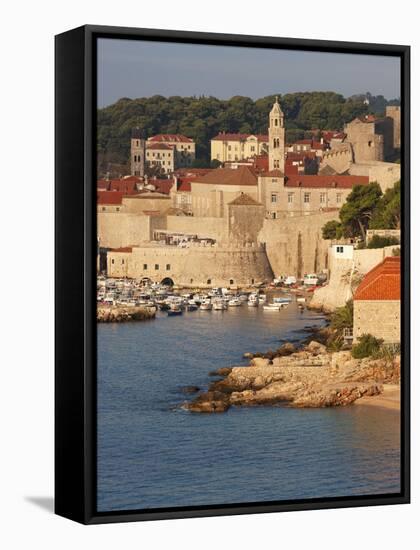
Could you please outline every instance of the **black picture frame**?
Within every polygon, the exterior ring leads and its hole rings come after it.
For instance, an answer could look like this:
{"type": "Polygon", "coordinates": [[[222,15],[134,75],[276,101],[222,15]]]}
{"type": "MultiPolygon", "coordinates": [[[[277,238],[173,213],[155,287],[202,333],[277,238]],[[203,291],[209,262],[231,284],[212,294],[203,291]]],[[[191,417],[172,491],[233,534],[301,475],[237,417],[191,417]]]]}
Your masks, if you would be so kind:
{"type": "Polygon", "coordinates": [[[410,503],[410,207],[410,46],[298,39],[97,26],[88,25],[57,35],[55,39],[56,78],[55,83],[56,142],[55,161],[55,380],[55,513],[65,517],[86,524],[211,516],[410,503]],[[399,494],[270,502],[255,502],[215,506],[201,506],[116,512],[97,512],[96,507],[96,247],[96,165],[94,158],[96,147],[96,42],[98,38],[176,42],[193,44],[224,45],[393,56],[401,58],[401,88],[402,114],[401,127],[403,220],[401,257],[403,263],[402,292],[402,333],[404,340],[402,347],[401,471],[401,490],[399,494]]]}

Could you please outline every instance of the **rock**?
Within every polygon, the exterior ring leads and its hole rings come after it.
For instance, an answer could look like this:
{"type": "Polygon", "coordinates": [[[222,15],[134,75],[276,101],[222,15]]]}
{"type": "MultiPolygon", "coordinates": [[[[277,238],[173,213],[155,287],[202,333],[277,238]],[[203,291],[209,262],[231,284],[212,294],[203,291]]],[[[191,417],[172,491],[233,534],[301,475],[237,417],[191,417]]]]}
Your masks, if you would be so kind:
{"type": "Polygon", "coordinates": [[[294,344],[290,343],[291,342],[286,342],[281,346],[277,349],[276,353],[277,357],[286,356],[290,355],[296,352],[298,350],[297,349],[294,344]]]}
{"type": "Polygon", "coordinates": [[[196,393],[201,390],[200,389],[198,386],[190,385],[191,386],[186,386],[181,388],[181,392],[187,394],[191,394],[196,393]]]}
{"type": "Polygon", "coordinates": [[[251,360],[250,365],[260,367],[264,367],[269,365],[270,364],[270,360],[267,358],[255,357],[251,360]]]}
{"type": "Polygon", "coordinates": [[[205,392],[199,396],[192,402],[185,405],[188,410],[192,412],[203,412],[208,413],[225,412],[230,406],[229,398],[224,394],[220,392],[214,391],[205,392]]]}
{"type": "Polygon", "coordinates": [[[325,353],[327,350],[326,346],[316,341],[312,341],[306,346],[306,350],[312,353],[318,354],[325,353]]]}
{"type": "Polygon", "coordinates": [[[223,367],[211,372],[210,370],[209,375],[212,376],[227,376],[231,373],[232,369],[231,367],[223,367]]]}

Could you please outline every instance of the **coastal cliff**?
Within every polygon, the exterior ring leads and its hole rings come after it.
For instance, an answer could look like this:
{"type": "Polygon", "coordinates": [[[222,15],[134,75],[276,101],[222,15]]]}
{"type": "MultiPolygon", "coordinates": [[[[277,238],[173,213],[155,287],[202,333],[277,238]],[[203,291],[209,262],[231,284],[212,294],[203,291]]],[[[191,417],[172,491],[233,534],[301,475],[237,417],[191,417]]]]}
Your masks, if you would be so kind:
{"type": "Polygon", "coordinates": [[[156,308],[134,307],[117,307],[114,306],[110,307],[97,307],[97,322],[107,323],[112,322],[141,321],[147,320],[155,318],[156,312],[156,308]]]}
{"type": "Polygon", "coordinates": [[[304,349],[285,356],[277,356],[272,359],[257,357],[251,359],[249,366],[243,366],[221,369],[215,373],[224,377],[210,385],[209,390],[200,394],[191,402],[185,403],[183,407],[192,412],[224,412],[231,406],[246,406],[272,404],[284,404],[295,407],[327,407],[348,405],[365,396],[374,396],[383,393],[384,384],[398,384],[400,377],[400,356],[390,359],[354,359],[349,351],[331,353],[327,351],[325,345],[312,341],[304,349]]]}

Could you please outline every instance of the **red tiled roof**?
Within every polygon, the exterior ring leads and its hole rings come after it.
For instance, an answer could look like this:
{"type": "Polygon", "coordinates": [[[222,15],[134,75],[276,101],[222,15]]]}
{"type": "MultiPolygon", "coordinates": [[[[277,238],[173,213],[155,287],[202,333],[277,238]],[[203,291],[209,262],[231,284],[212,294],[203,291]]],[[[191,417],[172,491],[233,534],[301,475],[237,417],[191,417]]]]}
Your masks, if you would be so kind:
{"type": "Polygon", "coordinates": [[[400,300],[400,257],[386,257],[383,261],[367,273],[358,287],[354,296],[354,300],[400,300]]]}
{"type": "Polygon", "coordinates": [[[251,168],[247,166],[240,166],[236,169],[224,168],[219,168],[214,170],[203,176],[199,176],[192,181],[195,183],[222,185],[257,185],[257,176],[251,168]]]}
{"type": "Polygon", "coordinates": [[[261,172],[261,177],[284,177],[284,175],[282,171],[278,169],[274,169],[274,170],[269,171],[262,173],[261,172]]]}
{"type": "Polygon", "coordinates": [[[108,190],[109,186],[109,180],[97,180],[97,189],[100,190],[108,190]]]}
{"type": "Polygon", "coordinates": [[[288,152],[287,155],[286,160],[295,160],[293,161],[301,160],[303,161],[306,157],[311,159],[316,158],[316,153],[313,151],[304,151],[302,152],[288,152]]]}
{"type": "Polygon", "coordinates": [[[193,141],[192,139],[180,134],[159,134],[148,138],[149,143],[150,142],[181,142],[192,143],[193,141]]]}
{"type": "Polygon", "coordinates": [[[121,248],[116,248],[110,249],[111,252],[122,253],[131,253],[132,251],[132,247],[119,247],[121,248]]]}
{"type": "Polygon", "coordinates": [[[316,188],[343,188],[350,189],[356,185],[369,185],[369,176],[337,175],[289,175],[284,186],[289,187],[316,188]]]}
{"type": "Polygon", "coordinates": [[[236,133],[228,133],[220,132],[219,134],[212,138],[212,140],[225,141],[244,141],[248,138],[252,136],[256,137],[258,142],[268,142],[269,139],[268,135],[262,134],[258,134],[236,133]]]}
{"type": "Polygon", "coordinates": [[[169,150],[173,151],[173,146],[170,146],[164,143],[148,143],[146,148],[148,149],[146,150],[169,150]]]}
{"type": "Polygon", "coordinates": [[[116,179],[118,180],[113,180],[110,182],[109,189],[111,191],[117,191],[125,193],[123,194],[128,194],[137,193],[136,181],[125,179],[116,179]]]}
{"type": "Polygon", "coordinates": [[[165,179],[150,179],[148,183],[153,185],[155,186],[157,191],[168,195],[174,183],[174,182],[173,178],[167,178],[165,179]]]}
{"type": "Polygon", "coordinates": [[[268,170],[269,163],[269,159],[268,155],[257,155],[254,159],[254,168],[257,170],[268,170]]]}
{"type": "Polygon", "coordinates": [[[115,191],[97,191],[97,204],[104,205],[118,205],[122,204],[122,198],[125,194],[123,192],[115,191]]]}

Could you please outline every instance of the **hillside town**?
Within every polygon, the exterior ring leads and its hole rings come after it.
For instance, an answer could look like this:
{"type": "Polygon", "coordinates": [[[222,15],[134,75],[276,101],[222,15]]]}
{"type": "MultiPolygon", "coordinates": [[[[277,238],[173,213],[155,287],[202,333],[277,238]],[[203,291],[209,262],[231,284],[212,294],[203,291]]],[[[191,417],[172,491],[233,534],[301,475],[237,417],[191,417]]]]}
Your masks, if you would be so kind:
{"type": "Polygon", "coordinates": [[[354,189],[378,183],[383,194],[401,180],[399,161],[400,144],[400,107],[387,106],[384,118],[367,115],[354,119],[340,130],[314,131],[314,138],[285,143],[285,117],[277,97],[267,117],[267,135],[219,132],[210,142],[211,163],[218,168],[194,168],[195,144],[191,138],[177,134],[162,134],[145,137],[140,127],[132,130],[130,154],[131,173],[116,179],[101,179],[97,181],[98,272],[108,278],[137,280],[143,284],[160,284],[203,292],[214,288],[254,290],[274,284],[282,284],[288,277],[304,286],[305,277],[315,281],[311,305],[331,312],[353,298],[366,305],[354,310],[359,323],[369,323],[372,314],[366,304],[374,302],[375,315],[392,308],[392,328],[385,322],[355,329],[355,334],[371,333],[390,342],[399,342],[399,249],[399,229],[369,230],[366,240],[380,236],[398,244],[376,248],[360,247],[356,238],[327,239],[322,228],[339,219],[340,210],[354,189]],[[375,289],[356,292],[358,283],[361,289],[373,271],[376,275],[375,289]],[[386,283],[390,265],[397,280],[390,293],[386,283]],[[159,175],[149,176],[154,169],[159,175]],[[315,283],[327,280],[322,286],[315,283]]]}

